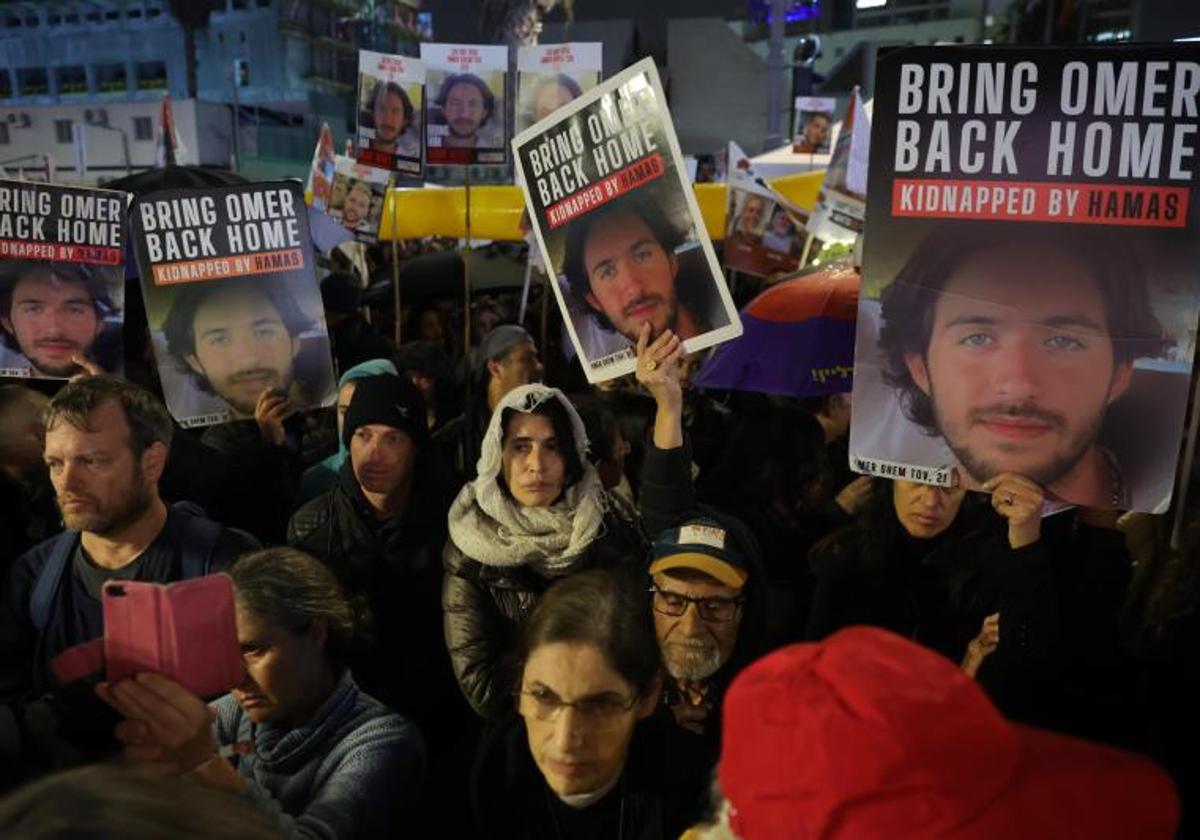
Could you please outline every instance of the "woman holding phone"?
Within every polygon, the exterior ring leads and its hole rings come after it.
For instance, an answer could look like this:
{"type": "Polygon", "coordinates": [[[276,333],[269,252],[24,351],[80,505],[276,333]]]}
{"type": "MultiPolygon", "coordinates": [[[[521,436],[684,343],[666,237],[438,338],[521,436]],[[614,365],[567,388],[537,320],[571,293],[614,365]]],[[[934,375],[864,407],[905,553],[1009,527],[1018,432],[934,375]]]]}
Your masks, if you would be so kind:
{"type": "Polygon", "coordinates": [[[244,556],[229,570],[234,584],[238,637],[247,671],[242,684],[210,706],[176,682],[157,674],[145,673],[112,685],[101,683],[96,692],[127,719],[116,727],[127,760],[161,774],[187,776],[195,781],[245,794],[290,837],[390,836],[418,795],[424,766],[424,747],[414,726],[359,690],[345,665],[354,634],[355,613],[329,571],[313,557],[291,548],[273,548],[244,556]]]}

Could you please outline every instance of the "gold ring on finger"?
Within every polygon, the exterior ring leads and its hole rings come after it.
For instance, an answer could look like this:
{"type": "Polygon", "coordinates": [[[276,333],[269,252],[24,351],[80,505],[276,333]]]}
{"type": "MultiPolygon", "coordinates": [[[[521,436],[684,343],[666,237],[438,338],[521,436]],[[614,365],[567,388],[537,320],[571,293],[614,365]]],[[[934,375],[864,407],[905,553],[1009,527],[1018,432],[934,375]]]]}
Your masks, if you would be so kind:
{"type": "Polygon", "coordinates": [[[657,368],[658,364],[657,360],[653,359],[648,359],[643,367],[649,372],[654,372],[657,368]]]}

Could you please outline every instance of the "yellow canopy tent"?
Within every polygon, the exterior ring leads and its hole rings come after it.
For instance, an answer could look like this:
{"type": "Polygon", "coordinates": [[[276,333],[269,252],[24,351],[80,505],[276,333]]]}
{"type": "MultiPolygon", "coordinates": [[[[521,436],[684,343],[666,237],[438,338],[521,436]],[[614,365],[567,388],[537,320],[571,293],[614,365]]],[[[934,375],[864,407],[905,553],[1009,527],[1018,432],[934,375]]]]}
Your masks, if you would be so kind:
{"type": "MultiPolygon", "coordinates": [[[[432,236],[465,237],[466,195],[463,187],[450,188],[403,188],[389,190],[379,233],[381,240],[418,238],[432,236]]],[[[477,239],[516,241],[522,240],[519,223],[524,204],[521,188],[513,186],[476,186],[471,188],[471,237],[477,239]]],[[[728,189],[725,184],[697,184],[694,190],[710,237],[719,240],[724,236],[728,189]]],[[[808,209],[813,206],[825,171],[812,171],[782,177],[770,182],[770,186],[799,207],[808,209]]]]}

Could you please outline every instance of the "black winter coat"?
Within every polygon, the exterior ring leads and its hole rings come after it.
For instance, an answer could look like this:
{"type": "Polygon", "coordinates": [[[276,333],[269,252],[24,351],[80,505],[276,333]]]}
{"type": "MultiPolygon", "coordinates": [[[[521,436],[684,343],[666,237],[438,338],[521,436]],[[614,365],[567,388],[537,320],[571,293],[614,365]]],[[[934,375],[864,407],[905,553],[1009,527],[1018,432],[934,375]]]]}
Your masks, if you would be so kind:
{"type": "Polygon", "coordinates": [[[454,493],[454,481],[432,451],[422,454],[409,504],[401,516],[382,522],[378,521],[354,477],[349,460],[344,464],[333,489],[301,506],[288,525],[288,543],[323,560],[350,595],[367,601],[373,623],[371,638],[351,659],[350,667],[361,688],[414,721],[434,748],[443,734],[452,733],[459,711],[466,713],[454,685],[442,637],[439,593],[441,584],[440,552],[446,539],[446,515],[454,493]]]}
{"type": "MultiPolygon", "coordinates": [[[[445,572],[442,594],[445,640],[458,682],[469,703],[479,715],[489,719],[510,706],[513,675],[504,661],[513,646],[518,625],[531,611],[537,600],[553,581],[524,566],[503,568],[485,565],[464,555],[451,540],[447,540],[443,557],[445,572]]],[[[636,572],[645,566],[647,544],[636,514],[618,498],[609,494],[609,511],[604,518],[600,533],[584,553],[577,568],[627,568],[636,572]]]]}
{"type": "Polygon", "coordinates": [[[520,718],[511,713],[491,724],[480,746],[471,782],[471,802],[481,838],[505,840],[674,840],[703,817],[706,805],[709,776],[700,739],[675,726],[669,712],[661,709],[635,727],[622,777],[613,790],[592,806],[576,810],[564,805],[547,786],[530,753],[525,728],[520,718]]]}

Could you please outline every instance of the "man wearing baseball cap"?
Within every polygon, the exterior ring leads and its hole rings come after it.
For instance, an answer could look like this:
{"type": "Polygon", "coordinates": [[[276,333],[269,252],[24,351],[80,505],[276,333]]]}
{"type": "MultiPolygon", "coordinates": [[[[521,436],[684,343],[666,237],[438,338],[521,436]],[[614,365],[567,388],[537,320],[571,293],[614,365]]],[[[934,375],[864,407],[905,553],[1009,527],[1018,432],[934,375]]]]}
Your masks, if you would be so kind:
{"type": "Polygon", "coordinates": [[[721,702],[724,689],[740,668],[761,651],[751,632],[742,633],[746,611],[759,608],[749,600],[761,583],[761,575],[752,575],[751,569],[759,567],[756,542],[741,522],[707,509],[662,532],[653,544],[653,558],[650,566],[653,618],[664,665],[669,676],[662,696],[681,726],[712,739],[715,748],[719,732],[721,702]]]}
{"type": "Polygon", "coordinates": [[[463,480],[474,480],[484,437],[493,410],[506,394],[518,387],[542,380],[543,367],[534,338],[522,327],[513,323],[494,327],[485,337],[476,350],[477,365],[471,372],[474,387],[461,415],[447,422],[434,436],[434,441],[463,480]]]}
{"type": "Polygon", "coordinates": [[[1175,836],[1180,807],[1172,782],[1154,763],[1133,754],[1005,721],[978,685],[948,659],[898,635],[876,628],[850,627],[819,643],[793,645],[776,651],[747,668],[729,687],[724,710],[724,736],[717,778],[723,795],[717,830],[689,833],[692,837],[731,836],[744,840],[873,838],[967,840],[1034,840],[1061,838],[1165,840],[1175,836]]]}
{"type": "Polygon", "coordinates": [[[466,713],[444,649],[440,603],[441,551],[447,537],[447,513],[456,490],[454,478],[429,440],[425,406],[415,386],[406,378],[386,373],[359,379],[345,415],[342,433],[350,457],[342,466],[333,489],[303,505],[290,519],[288,544],[314,554],[329,566],[349,594],[366,598],[374,621],[374,642],[351,659],[351,670],[362,689],[416,721],[433,750],[439,734],[453,723],[445,715],[458,710],[466,713]]]}

